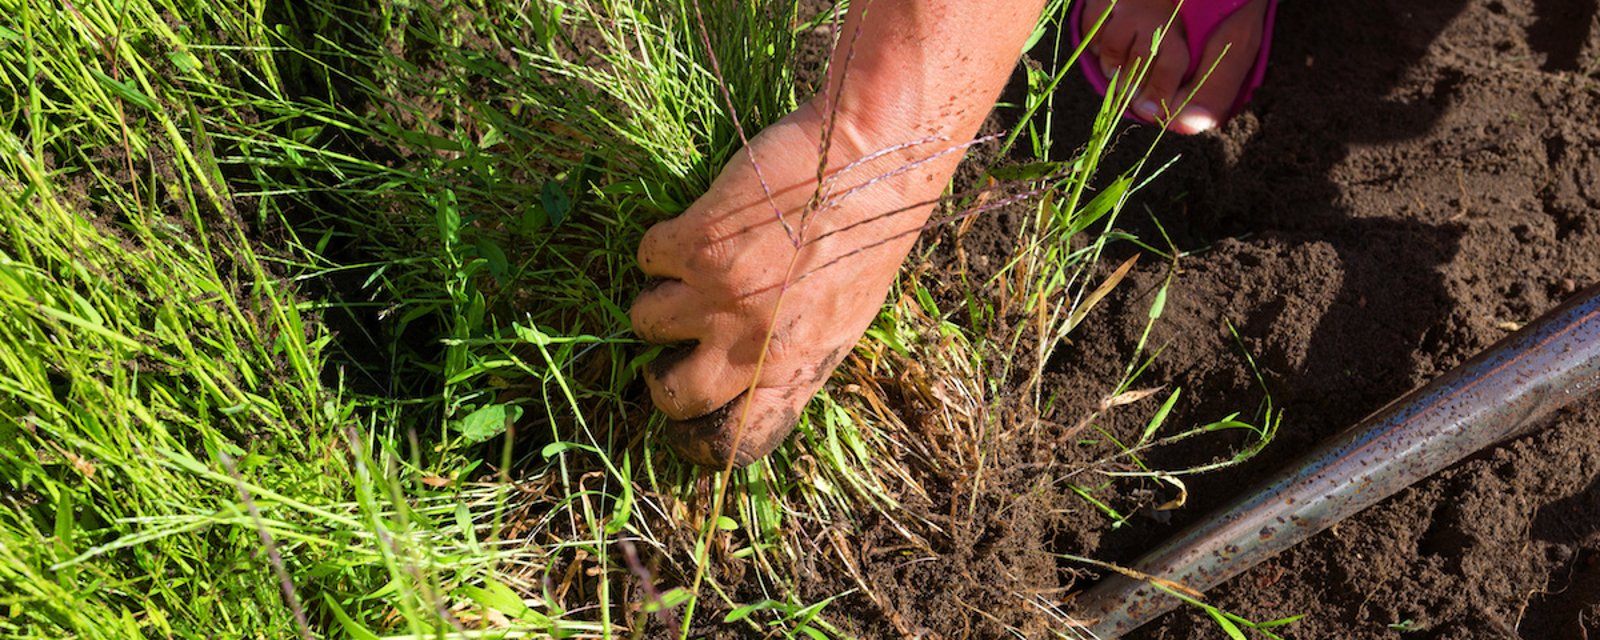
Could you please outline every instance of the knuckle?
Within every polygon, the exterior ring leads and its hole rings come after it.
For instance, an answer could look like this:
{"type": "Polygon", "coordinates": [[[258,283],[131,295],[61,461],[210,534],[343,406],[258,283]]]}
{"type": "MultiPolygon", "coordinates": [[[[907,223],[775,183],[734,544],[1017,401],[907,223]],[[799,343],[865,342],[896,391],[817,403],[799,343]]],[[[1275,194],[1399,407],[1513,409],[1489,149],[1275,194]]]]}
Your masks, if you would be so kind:
{"type": "Polygon", "coordinates": [[[648,272],[654,267],[658,267],[659,263],[669,244],[667,236],[670,231],[668,227],[670,220],[652,225],[641,239],[636,252],[636,259],[640,267],[648,272]]]}

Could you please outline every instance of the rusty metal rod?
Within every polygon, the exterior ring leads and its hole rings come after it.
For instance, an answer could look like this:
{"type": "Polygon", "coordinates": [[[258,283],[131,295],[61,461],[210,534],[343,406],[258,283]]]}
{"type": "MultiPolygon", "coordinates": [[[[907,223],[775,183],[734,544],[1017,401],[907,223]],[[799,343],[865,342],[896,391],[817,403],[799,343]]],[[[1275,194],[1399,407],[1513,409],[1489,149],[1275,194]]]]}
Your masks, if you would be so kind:
{"type": "MultiPolygon", "coordinates": [[[[1325,443],[1273,478],[1140,559],[1132,569],[1203,592],[1352,515],[1478,451],[1542,425],[1536,420],[1600,387],[1600,287],[1590,287],[1444,375],[1393,402],[1325,443]]],[[[1077,616],[1097,638],[1117,638],[1175,607],[1180,601],[1144,581],[1113,573],[1077,598],[1077,616]]]]}

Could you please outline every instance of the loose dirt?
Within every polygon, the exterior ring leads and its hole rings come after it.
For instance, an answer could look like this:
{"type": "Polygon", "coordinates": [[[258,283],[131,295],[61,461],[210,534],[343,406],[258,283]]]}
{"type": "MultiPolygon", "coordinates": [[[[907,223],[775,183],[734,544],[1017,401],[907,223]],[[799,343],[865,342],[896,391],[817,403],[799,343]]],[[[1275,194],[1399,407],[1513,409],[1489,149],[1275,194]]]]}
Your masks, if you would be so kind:
{"type": "MultiPolygon", "coordinates": [[[[1140,386],[1182,386],[1185,399],[1169,421],[1190,425],[1256,406],[1263,394],[1242,355],[1247,350],[1259,363],[1273,401],[1287,416],[1277,440],[1249,464],[1189,481],[1189,504],[1163,523],[1136,515],[1133,526],[1114,530],[1081,518],[1068,519],[1056,540],[1061,550],[1126,563],[1308,447],[1452,367],[1600,276],[1600,36],[1595,3],[1578,0],[1370,0],[1358,2],[1286,2],[1280,11],[1268,79],[1251,106],[1218,133],[1163,142],[1156,156],[1182,158],[1144,193],[1122,223],[1147,238],[1159,238],[1144,212],[1158,219],[1184,255],[1153,341],[1167,348],[1140,386]]],[[[1297,638],[1600,638],[1600,398],[1591,398],[1547,421],[1548,429],[1474,456],[1329,530],[1212,592],[1216,605],[1258,621],[1305,613],[1286,633],[1297,638]]],[[[1166,266],[1146,263],[1051,362],[1051,385],[1081,407],[1093,405],[1125,364],[1166,266]]],[[[1180,610],[1132,636],[1140,638],[1225,638],[1203,614],[1180,610]]],[[[1086,123],[1095,107],[1086,84],[1075,80],[1057,122],[1086,123]]],[[[1138,127],[1127,134],[1110,166],[1124,166],[1154,132],[1138,127]]],[[[1172,452],[1171,465],[1217,453],[1211,449],[1172,452]]]]}
{"type": "MultiPolygon", "coordinates": [[[[1059,480],[1060,472],[1099,455],[1077,446],[1070,425],[1101,402],[1132,356],[1154,295],[1170,272],[1160,260],[1145,260],[1046,366],[1046,389],[1060,395],[1053,412],[1005,418],[1032,427],[994,437],[981,480],[965,469],[912,468],[928,500],[907,500],[906,514],[866,514],[824,553],[794,560],[808,603],[848,591],[828,605],[827,616],[860,637],[1046,637],[1061,632],[1069,595],[1092,579],[1063,552],[1127,563],[1314,444],[1445,371],[1600,277],[1600,36],[1595,3],[1576,0],[1286,2],[1279,14],[1268,79],[1251,106],[1217,133],[1163,141],[1156,159],[1181,158],[1135,200],[1118,225],[1159,244],[1159,223],[1182,254],[1152,344],[1164,350],[1137,386],[1184,390],[1167,423],[1178,429],[1257,409],[1267,393],[1286,417],[1275,442],[1246,465],[1188,479],[1188,506],[1164,512],[1150,506],[1173,498],[1154,485],[1124,485],[1096,495],[1133,516],[1118,528],[1059,480]]],[[[1213,603],[1253,620],[1306,616],[1278,633],[1298,638],[1600,638],[1600,397],[1547,419],[1549,428],[1470,458],[1329,530],[1212,592],[1213,603]]],[[[957,243],[976,269],[1003,260],[1015,245],[1015,211],[983,217],[958,241],[948,229],[929,236],[947,261],[957,243]]],[[[1058,148],[1072,150],[1099,102],[1076,72],[1063,90],[1058,148]]],[[[1226,637],[1205,615],[1182,609],[1131,636],[1173,639],[1226,637]]],[[[1224,457],[1245,442],[1224,436],[1156,453],[1150,464],[1170,468],[1224,457]]],[[[1156,399],[1111,411],[1098,424],[1124,438],[1143,427],[1156,399]]],[[[1128,167],[1156,132],[1130,125],[1105,167],[1128,167]]],[[[739,636],[708,611],[693,635],[739,636]]],[[[746,584],[740,602],[764,597],[746,584]]]]}

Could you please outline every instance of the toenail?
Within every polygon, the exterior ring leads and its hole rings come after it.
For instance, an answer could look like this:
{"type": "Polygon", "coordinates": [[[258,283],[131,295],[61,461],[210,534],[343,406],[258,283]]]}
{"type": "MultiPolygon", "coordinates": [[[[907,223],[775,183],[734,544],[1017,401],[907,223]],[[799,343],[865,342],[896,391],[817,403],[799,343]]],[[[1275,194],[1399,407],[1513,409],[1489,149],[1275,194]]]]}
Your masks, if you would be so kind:
{"type": "Polygon", "coordinates": [[[1158,103],[1152,99],[1144,99],[1137,102],[1133,107],[1135,113],[1144,118],[1151,121],[1156,121],[1162,116],[1161,111],[1158,103]]]}
{"type": "Polygon", "coordinates": [[[1177,116],[1177,123],[1182,132],[1189,133],[1198,133],[1209,130],[1217,126],[1217,119],[1205,110],[1193,107],[1189,107],[1177,116]]]}

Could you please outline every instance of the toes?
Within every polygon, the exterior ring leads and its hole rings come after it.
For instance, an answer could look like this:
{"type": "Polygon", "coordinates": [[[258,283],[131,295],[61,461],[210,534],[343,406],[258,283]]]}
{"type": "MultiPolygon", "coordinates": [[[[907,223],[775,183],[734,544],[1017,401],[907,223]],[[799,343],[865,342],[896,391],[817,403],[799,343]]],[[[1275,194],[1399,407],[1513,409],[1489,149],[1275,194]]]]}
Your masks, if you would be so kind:
{"type": "Polygon", "coordinates": [[[695,345],[684,345],[664,352],[645,369],[645,377],[655,406],[671,419],[686,420],[708,415],[728,404],[751,385],[753,371],[751,367],[733,365],[729,360],[727,350],[721,345],[710,343],[699,343],[695,345]]]}
{"type": "MultiPolygon", "coordinates": [[[[1098,50],[1098,61],[1101,70],[1107,78],[1113,77],[1140,53],[1134,47],[1140,33],[1138,25],[1125,14],[1113,10],[1112,14],[1104,20],[1091,45],[1098,50]]],[[[1096,13],[1086,13],[1084,17],[1087,26],[1091,26],[1100,14],[1096,13]]]]}
{"type": "Polygon", "coordinates": [[[707,415],[692,419],[670,421],[666,429],[666,440],[681,457],[692,463],[705,466],[726,466],[731,461],[734,466],[742,467],[767,455],[778,447],[793,430],[800,414],[812,394],[789,388],[758,388],[753,393],[741,395],[733,402],[707,415]]]}
{"type": "MultiPolygon", "coordinates": [[[[1161,37],[1157,55],[1143,78],[1143,85],[1133,104],[1134,112],[1151,122],[1161,122],[1169,118],[1177,107],[1176,98],[1180,90],[1183,78],[1189,66],[1190,56],[1180,28],[1175,24],[1173,28],[1161,37]]],[[[1142,45],[1145,51],[1149,51],[1150,43],[1146,38],[1142,45]]]]}
{"type": "Polygon", "coordinates": [[[1186,134],[1198,133],[1212,128],[1230,115],[1239,95],[1256,63],[1261,44],[1261,31],[1267,2],[1257,1],[1241,9],[1221,23],[1207,42],[1193,81],[1196,86],[1187,87],[1188,99],[1187,105],[1170,126],[1175,131],[1186,134]]]}
{"type": "MultiPolygon", "coordinates": [[[[1190,56],[1181,31],[1181,21],[1173,18],[1171,5],[1123,0],[1124,4],[1115,7],[1091,43],[1091,49],[1097,56],[1101,70],[1109,79],[1116,72],[1120,85],[1131,81],[1136,61],[1149,60],[1148,69],[1143,71],[1142,86],[1133,103],[1133,111],[1146,120],[1161,121],[1171,114],[1165,108],[1173,104],[1189,65],[1190,56]]],[[[1084,28],[1090,28],[1103,10],[1091,3],[1082,17],[1084,28]]]]}
{"type": "Polygon", "coordinates": [[[639,338],[654,344],[667,344],[695,340],[709,333],[709,325],[706,306],[683,281],[675,280],[661,280],[643,290],[635,300],[628,312],[633,331],[639,338]]]}
{"type": "Polygon", "coordinates": [[[1110,0],[1087,0],[1082,11],[1078,15],[1079,21],[1077,25],[1080,34],[1088,39],[1086,50],[1089,54],[1099,60],[1103,54],[1101,40],[1106,36],[1103,26],[1096,32],[1095,27],[1104,17],[1109,20],[1107,13],[1112,7],[1110,0]]]}

